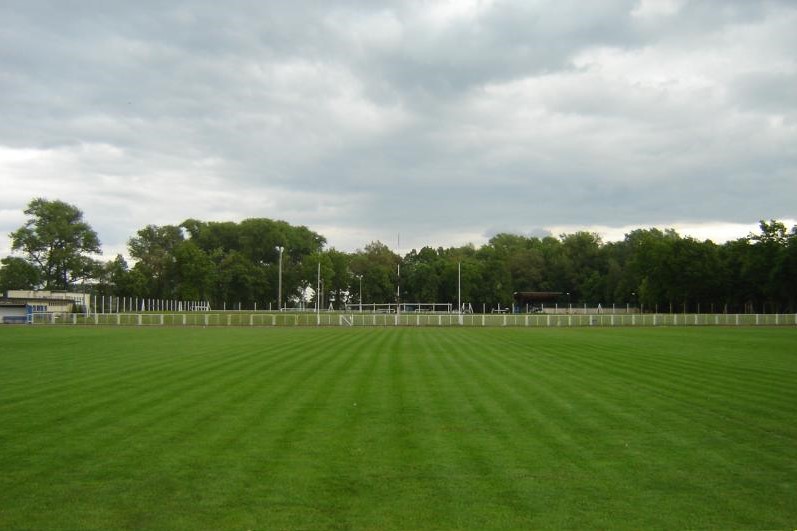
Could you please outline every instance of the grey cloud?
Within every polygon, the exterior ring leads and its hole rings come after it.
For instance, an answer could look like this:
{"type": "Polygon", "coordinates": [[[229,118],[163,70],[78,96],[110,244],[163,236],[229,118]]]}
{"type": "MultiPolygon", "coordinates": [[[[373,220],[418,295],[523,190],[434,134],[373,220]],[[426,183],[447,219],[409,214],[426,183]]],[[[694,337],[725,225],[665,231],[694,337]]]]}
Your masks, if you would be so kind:
{"type": "Polygon", "coordinates": [[[491,227],[485,230],[484,234],[484,238],[488,240],[497,235],[504,233],[521,235],[526,237],[542,239],[553,235],[551,231],[541,227],[534,227],[527,229],[521,228],[517,225],[506,225],[508,226],[495,227],[491,227]]]}
{"type": "Polygon", "coordinates": [[[536,4],[522,3],[498,3],[490,6],[477,21],[464,18],[433,32],[411,16],[401,19],[409,36],[399,46],[367,56],[363,62],[363,71],[378,72],[380,78],[412,105],[454,95],[484,84],[521,78],[551,71],[571,68],[569,61],[573,54],[587,46],[604,45],[625,46],[639,41],[630,26],[628,17],[632,3],[627,1],[601,3],[600,9],[594,4],[567,1],[558,3],[556,9],[536,4]]]}
{"type": "Polygon", "coordinates": [[[797,111],[797,66],[790,72],[766,72],[746,73],[738,77],[731,87],[740,102],[748,109],[762,111],[794,115],[797,111]]]}
{"type": "MultiPolygon", "coordinates": [[[[178,224],[185,217],[266,216],[329,227],[381,227],[390,234],[401,226],[420,234],[490,234],[485,227],[530,228],[556,224],[670,223],[674,220],[744,220],[794,214],[787,200],[797,194],[793,173],[796,166],[794,35],[784,29],[797,12],[790,2],[692,1],[671,16],[641,21],[632,15],[637,1],[585,2],[571,0],[557,3],[495,2],[473,17],[456,17],[438,25],[429,21],[430,4],[423,2],[237,2],[223,6],[210,2],[170,3],[36,2],[0,7],[4,28],[0,35],[0,147],[69,153],[69,176],[48,168],[33,179],[33,168],[14,165],[2,179],[28,183],[18,194],[39,195],[75,188],[91,190],[79,198],[103,227],[102,241],[119,244],[150,220],[141,204],[165,196],[156,219],[178,224]],[[695,77],[707,77],[705,88],[637,82],[634,71],[609,72],[605,64],[577,65],[574,58],[603,49],[632,56],[646,53],[695,67],[695,77]],[[735,70],[726,40],[729,30],[747,46],[749,56],[765,58],[759,71],[735,70]],[[708,56],[728,61],[727,72],[703,71],[708,56]],[[772,115],[783,115],[783,123],[770,123],[772,115]]],[[[25,208],[5,201],[3,209],[25,208]]]]}

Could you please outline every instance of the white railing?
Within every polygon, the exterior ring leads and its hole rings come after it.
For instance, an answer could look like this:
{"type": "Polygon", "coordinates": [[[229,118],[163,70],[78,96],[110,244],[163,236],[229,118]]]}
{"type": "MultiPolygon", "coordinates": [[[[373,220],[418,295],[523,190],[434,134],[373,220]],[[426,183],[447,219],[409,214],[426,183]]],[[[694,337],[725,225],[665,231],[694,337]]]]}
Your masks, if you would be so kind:
{"type": "Polygon", "coordinates": [[[538,314],[424,314],[420,313],[388,314],[326,312],[320,313],[238,312],[214,313],[143,313],[87,314],[39,312],[31,314],[31,323],[37,325],[154,326],[259,326],[264,327],[287,326],[322,326],[373,327],[401,326],[418,327],[508,327],[531,328],[556,327],[615,327],[652,326],[797,326],[797,314],[538,314]]]}

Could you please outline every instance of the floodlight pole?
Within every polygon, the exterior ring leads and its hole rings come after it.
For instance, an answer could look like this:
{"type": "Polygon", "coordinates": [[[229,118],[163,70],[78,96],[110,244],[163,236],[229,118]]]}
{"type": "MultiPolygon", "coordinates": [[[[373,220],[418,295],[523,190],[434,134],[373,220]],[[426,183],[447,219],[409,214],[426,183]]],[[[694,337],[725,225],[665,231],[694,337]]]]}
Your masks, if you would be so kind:
{"type": "Polygon", "coordinates": [[[278,311],[281,311],[282,307],[281,305],[282,277],[282,259],[284,248],[283,246],[278,246],[277,249],[279,252],[279,257],[278,280],[278,299],[277,303],[278,311]]]}
{"type": "Polygon", "coordinates": [[[461,296],[461,262],[462,261],[458,262],[458,313],[462,313],[461,296]]]}
{"type": "Polygon", "coordinates": [[[461,260],[458,263],[458,316],[459,314],[458,321],[461,326],[463,323],[462,309],[461,298],[461,260]]]}
{"type": "Polygon", "coordinates": [[[397,284],[396,315],[395,324],[398,326],[400,323],[400,313],[401,309],[400,294],[400,265],[401,261],[400,248],[400,232],[397,235],[397,246],[396,251],[398,255],[397,272],[397,284]]]}
{"type": "Polygon", "coordinates": [[[359,312],[362,313],[362,280],[363,274],[356,275],[358,276],[359,282],[359,312]]]}
{"type": "Polygon", "coordinates": [[[396,302],[397,302],[395,323],[397,326],[400,322],[400,310],[401,306],[400,299],[400,262],[397,266],[397,278],[398,276],[397,285],[397,297],[396,302]]]}

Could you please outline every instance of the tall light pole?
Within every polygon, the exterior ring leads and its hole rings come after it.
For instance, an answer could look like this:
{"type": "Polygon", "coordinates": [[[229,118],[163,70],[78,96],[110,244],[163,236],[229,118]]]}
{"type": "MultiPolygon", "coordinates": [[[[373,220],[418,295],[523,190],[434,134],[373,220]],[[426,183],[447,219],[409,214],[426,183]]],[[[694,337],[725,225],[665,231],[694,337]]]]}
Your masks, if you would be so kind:
{"type": "Polygon", "coordinates": [[[278,282],[278,302],[277,300],[278,311],[281,311],[282,293],[281,295],[282,289],[282,260],[284,248],[283,246],[278,246],[277,249],[279,252],[278,282]]]}
{"type": "Polygon", "coordinates": [[[400,321],[400,283],[400,262],[397,266],[397,296],[396,303],[397,301],[396,312],[396,324],[398,325],[400,321]]]}
{"type": "Polygon", "coordinates": [[[363,276],[364,275],[360,274],[359,275],[355,275],[358,277],[359,281],[359,312],[362,313],[362,280],[363,276]]]}
{"type": "Polygon", "coordinates": [[[461,262],[462,261],[458,262],[458,313],[462,314],[461,295],[461,262]]]}
{"type": "Polygon", "coordinates": [[[461,260],[458,264],[458,320],[459,326],[463,324],[462,306],[461,301],[461,260]]]}
{"type": "Polygon", "coordinates": [[[317,324],[320,325],[320,302],[321,282],[321,278],[320,274],[321,270],[320,265],[320,261],[318,262],[317,277],[316,300],[316,304],[317,324]]]}
{"type": "Polygon", "coordinates": [[[400,265],[401,261],[400,248],[400,232],[397,235],[397,247],[396,249],[398,261],[397,266],[397,279],[396,316],[395,323],[397,327],[400,323],[401,304],[400,285],[401,278],[400,275],[400,265]]]}

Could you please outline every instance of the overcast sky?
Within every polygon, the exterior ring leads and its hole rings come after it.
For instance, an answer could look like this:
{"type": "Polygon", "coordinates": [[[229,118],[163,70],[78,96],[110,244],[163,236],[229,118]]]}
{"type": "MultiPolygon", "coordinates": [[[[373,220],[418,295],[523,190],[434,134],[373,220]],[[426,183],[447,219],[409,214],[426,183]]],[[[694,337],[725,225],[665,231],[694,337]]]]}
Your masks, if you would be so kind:
{"type": "Polygon", "coordinates": [[[239,221],[248,217],[267,217],[305,225],[327,237],[330,246],[349,251],[378,239],[394,247],[400,232],[402,251],[425,245],[481,244],[500,231],[537,235],[587,229],[615,240],[634,227],[676,227],[680,232],[718,241],[746,235],[762,217],[796,222],[797,210],[797,2],[738,0],[375,1],[238,1],[134,2],[5,0],[0,9],[0,256],[10,253],[8,233],[25,223],[24,207],[34,197],[64,200],[79,207],[99,235],[107,258],[126,250],[126,241],[146,224],[178,224],[187,218],[239,221]]]}

